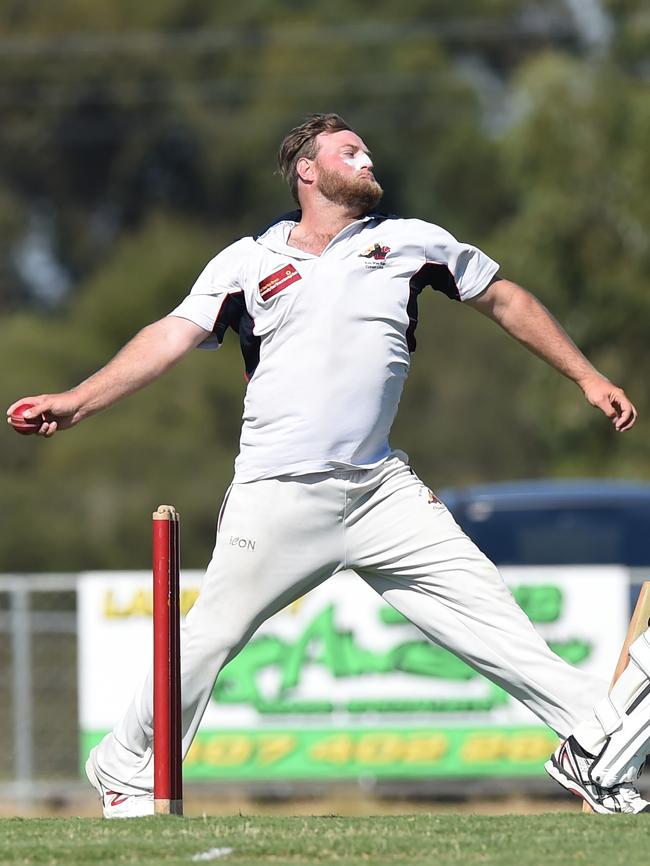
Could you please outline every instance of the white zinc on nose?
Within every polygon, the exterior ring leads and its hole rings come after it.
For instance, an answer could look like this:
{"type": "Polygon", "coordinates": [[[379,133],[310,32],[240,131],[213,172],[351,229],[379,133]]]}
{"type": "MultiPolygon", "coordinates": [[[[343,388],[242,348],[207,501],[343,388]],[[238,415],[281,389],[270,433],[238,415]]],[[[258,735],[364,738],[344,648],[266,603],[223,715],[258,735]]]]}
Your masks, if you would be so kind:
{"type": "Polygon", "coordinates": [[[359,150],[353,157],[343,156],[343,161],[357,171],[367,167],[372,167],[372,161],[366,152],[359,150]]]}

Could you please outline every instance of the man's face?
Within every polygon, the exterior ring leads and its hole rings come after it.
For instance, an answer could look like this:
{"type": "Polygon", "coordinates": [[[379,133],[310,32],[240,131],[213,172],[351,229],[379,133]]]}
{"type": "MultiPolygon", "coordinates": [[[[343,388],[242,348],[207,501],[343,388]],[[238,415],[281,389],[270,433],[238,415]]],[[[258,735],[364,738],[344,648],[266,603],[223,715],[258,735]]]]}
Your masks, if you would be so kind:
{"type": "Polygon", "coordinates": [[[323,196],[333,203],[343,205],[360,214],[374,209],[382,198],[383,190],[374,177],[372,160],[369,152],[361,138],[353,131],[345,130],[332,133],[321,133],[317,139],[319,147],[314,163],[317,171],[316,186],[323,196]]]}

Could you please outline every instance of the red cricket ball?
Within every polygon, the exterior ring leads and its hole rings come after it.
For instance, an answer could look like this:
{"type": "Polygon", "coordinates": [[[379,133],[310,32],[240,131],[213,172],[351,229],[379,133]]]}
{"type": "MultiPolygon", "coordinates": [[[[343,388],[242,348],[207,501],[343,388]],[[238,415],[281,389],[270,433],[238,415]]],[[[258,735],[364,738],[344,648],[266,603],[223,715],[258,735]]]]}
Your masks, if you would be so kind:
{"type": "Polygon", "coordinates": [[[21,435],[31,435],[37,433],[45,419],[42,414],[30,419],[23,418],[24,413],[34,405],[30,403],[22,403],[17,406],[10,415],[10,422],[14,430],[21,435]]]}

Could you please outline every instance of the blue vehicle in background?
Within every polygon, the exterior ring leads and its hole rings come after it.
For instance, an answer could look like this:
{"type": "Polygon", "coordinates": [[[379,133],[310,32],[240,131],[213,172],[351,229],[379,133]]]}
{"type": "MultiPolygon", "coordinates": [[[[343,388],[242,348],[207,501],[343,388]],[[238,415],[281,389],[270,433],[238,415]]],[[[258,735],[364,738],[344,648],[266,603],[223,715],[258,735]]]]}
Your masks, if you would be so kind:
{"type": "Polygon", "coordinates": [[[607,480],[535,480],[488,484],[442,490],[440,496],[462,528],[496,565],[566,565],[617,564],[631,569],[631,610],[635,603],[641,582],[650,578],[650,484],[607,480]]]}

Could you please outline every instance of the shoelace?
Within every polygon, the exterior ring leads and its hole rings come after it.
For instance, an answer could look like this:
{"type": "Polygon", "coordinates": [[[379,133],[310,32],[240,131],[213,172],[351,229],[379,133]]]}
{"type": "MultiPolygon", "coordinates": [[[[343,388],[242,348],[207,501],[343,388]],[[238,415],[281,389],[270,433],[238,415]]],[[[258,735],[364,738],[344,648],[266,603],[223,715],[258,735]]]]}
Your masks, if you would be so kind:
{"type": "Polygon", "coordinates": [[[601,789],[605,795],[604,799],[609,799],[618,804],[618,808],[620,812],[636,813],[643,810],[647,803],[641,796],[640,792],[630,783],[619,783],[608,789],[601,789]]]}
{"type": "Polygon", "coordinates": [[[626,802],[630,803],[637,799],[642,799],[641,795],[637,788],[630,783],[621,783],[613,786],[610,790],[615,796],[619,796],[626,802]]]}
{"type": "Polygon", "coordinates": [[[617,799],[621,802],[627,804],[632,805],[635,801],[642,800],[641,794],[635,786],[628,782],[616,784],[608,788],[605,788],[592,782],[590,782],[595,794],[598,798],[603,800],[608,798],[617,799]]]}

